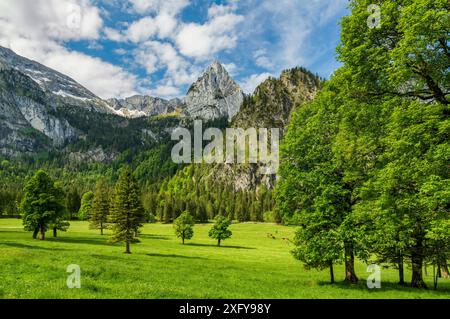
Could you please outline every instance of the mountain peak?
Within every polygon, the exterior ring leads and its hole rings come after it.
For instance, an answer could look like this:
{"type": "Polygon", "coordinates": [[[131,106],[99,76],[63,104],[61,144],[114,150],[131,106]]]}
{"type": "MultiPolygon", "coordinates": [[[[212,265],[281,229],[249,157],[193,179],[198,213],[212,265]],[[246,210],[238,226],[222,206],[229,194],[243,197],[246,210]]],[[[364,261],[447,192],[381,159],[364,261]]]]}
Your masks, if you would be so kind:
{"type": "Polygon", "coordinates": [[[186,111],[192,118],[201,118],[207,120],[213,120],[219,118],[226,117],[230,121],[236,115],[239,110],[243,100],[243,92],[236,82],[232,79],[224,67],[218,60],[214,60],[206,69],[202,75],[193,83],[189,89],[185,100],[186,106],[186,111]]]}

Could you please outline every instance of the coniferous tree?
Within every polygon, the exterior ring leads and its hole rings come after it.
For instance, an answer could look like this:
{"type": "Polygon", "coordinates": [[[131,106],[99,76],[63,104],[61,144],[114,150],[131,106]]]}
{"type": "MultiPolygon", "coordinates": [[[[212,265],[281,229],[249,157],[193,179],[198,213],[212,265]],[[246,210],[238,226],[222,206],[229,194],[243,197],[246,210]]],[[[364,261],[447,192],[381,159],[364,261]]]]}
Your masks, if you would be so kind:
{"type": "Polygon", "coordinates": [[[90,227],[94,229],[100,229],[100,234],[103,235],[103,230],[106,228],[109,214],[110,207],[109,190],[107,186],[106,181],[103,177],[97,182],[93,199],[90,217],[90,227]]]}
{"type": "Polygon", "coordinates": [[[144,217],[144,211],[140,200],[141,196],[139,187],[129,167],[124,167],[121,172],[115,188],[110,215],[110,221],[112,224],[112,234],[110,238],[110,242],[125,242],[125,253],[130,254],[130,243],[135,243],[140,241],[136,238],[138,231],[142,224],[144,217]]]}

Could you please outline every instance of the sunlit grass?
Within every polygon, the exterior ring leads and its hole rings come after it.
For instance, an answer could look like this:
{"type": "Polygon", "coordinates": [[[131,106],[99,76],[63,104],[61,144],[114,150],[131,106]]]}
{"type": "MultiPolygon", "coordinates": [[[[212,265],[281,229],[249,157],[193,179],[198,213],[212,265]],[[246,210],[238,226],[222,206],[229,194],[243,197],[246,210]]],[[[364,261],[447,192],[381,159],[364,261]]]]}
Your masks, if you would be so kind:
{"type": "MultiPolygon", "coordinates": [[[[124,246],[119,244],[112,245],[107,242],[108,230],[103,237],[96,231],[88,229],[88,222],[72,222],[68,232],[60,234],[54,239],[48,231],[46,241],[32,240],[30,232],[23,232],[20,219],[0,219],[0,297],[5,298],[450,298],[450,280],[441,279],[438,290],[420,290],[397,286],[397,271],[382,269],[382,288],[370,290],[366,287],[365,281],[368,275],[365,264],[358,263],[356,269],[361,281],[358,285],[343,284],[343,266],[336,266],[335,272],[338,283],[330,286],[328,271],[305,270],[302,265],[291,256],[292,244],[282,238],[292,238],[295,228],[270,224],[245,223],[232,225],[233,237],[223,242],[223,247],[217,247],[215,241],[206,236],[212,224],[195,225],[194,238],[183,245],[174,234],[172,225],[148,224],[142,229],[141,243],[131,245],[132,255],[123,254],[124,246]],[[69,289],[66,285],[67,276],[66,269],[69,264],[78,264],[81,268],[81,289],[69,289]],[[269,238],[268,233],[274,234],[275,239],[269,238]]],[[[426,278],[428,286],[432,287],[432,277],[430,273],[426,278]]],[[[408,269],[405,278],[411,277],[408,269]]]]}

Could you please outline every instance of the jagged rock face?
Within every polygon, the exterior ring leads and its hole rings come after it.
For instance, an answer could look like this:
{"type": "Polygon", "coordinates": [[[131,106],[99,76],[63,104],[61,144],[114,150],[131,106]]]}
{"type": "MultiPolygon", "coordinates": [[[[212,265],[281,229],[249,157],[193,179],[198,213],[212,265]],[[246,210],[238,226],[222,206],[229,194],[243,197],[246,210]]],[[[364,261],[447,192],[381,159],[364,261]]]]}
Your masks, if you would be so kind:
{"type": "Polygon", "coordinates": [[[45,148],[52,144],[55,145],[61,145],[72,139],[77,135],[76,131],[65,119],[59,118],[55,115],[56,111],[54,104],[56,101],[43,92],[39,86],[27,76],[17,70],[9,68],[0,62],[0,130],[2,134],[0,136],[0,153],[8,156],[20,153],[32,152],[40,148],[45,148]]]}
{"type": "Polygon", "coordinates": [[[168,100],[147,96],[136,95],[123,99],[111,99],[107,100],[108,104],[116,111],[116,114],[131,118],[135,118],[139,117],[160,115],[172,113],[183,107],[183,102],[179,99],[174,99],[168,100]]]}
{"type": "Polygon", "coordinates": [[[86,108],[95,111],[107,113],[114,113],[107,103],[69,77],[41,64],[18,55],[11,50],[0,46],[0,61],[5,67],[14,69],[27,76],[39,85],[40,89],[45,92],[56,102],[86,108]]]}
{"type": "Polygon", "coordinates": [[[206,120],[212,120],[225,117],[230,121],[238,112],[242,104],[244,95],[241,89],[231,77],[222,65],[217,60],[206,69],[204,73],[190,88],[184,100],[186,105],[185,114],[192,118],[198,118],[206,120]]]}

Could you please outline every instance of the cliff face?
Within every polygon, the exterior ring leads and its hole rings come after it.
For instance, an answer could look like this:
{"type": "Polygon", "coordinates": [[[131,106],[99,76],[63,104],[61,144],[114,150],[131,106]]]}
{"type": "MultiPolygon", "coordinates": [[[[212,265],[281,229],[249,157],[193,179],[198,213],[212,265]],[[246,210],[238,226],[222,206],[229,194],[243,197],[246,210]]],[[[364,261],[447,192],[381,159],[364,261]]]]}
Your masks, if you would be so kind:
{"type": "MultiPolygon", "coordinates": [[[[257,87],[253,95],[246,96],[240,109],[234,118],[231,124],[232,127],[249,128],[279,128],[280,135],[280,139],[282,139],[289,122],[290,116],[293,110],[298,107],[314,98],[317,91],[322,86],[322,79],[303,68],[293,68],[282,72],[279,78],[269,78],[257,87]]],[[[255,189],[261,185],[265,185],[268,189],[274,186],[276,179],[276,175],[272,174],[269,175],[261,174],[262,165],[258,163],[256,164],[249,163],[245,164],[215,164],[204,170],[203,180],[208,182],[219,183],[226,185],[236,190],[244,190],[255,189]]]]}
{"type": "Polygon", "coordinates": [[[81,109],[104,114],[112,114],[113,111],[108,104],[70,78],[58,72],[20,56],[8,49],[0,47],[0,132],[0,154],[9,156],[36,151],[54,146],[58,147],[76,139],[81,132],[70,124],[64,117],[58,114],[61,108],[81,109]]]}
{"type": "Polygon", "coordinates": [[[213,120],[225,117],[230,121],[239,112],[244,96],[242,91],[235,81],[231,78],[226,70],[218,61],[214,61],[205,71],[201,77],[189,88],[187,95],[184,99],[186,105],[185,114],[192,118],[198,118],[206,120],[213,120]]]}

